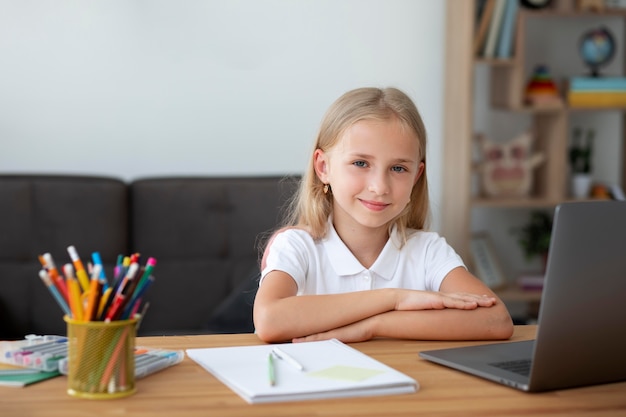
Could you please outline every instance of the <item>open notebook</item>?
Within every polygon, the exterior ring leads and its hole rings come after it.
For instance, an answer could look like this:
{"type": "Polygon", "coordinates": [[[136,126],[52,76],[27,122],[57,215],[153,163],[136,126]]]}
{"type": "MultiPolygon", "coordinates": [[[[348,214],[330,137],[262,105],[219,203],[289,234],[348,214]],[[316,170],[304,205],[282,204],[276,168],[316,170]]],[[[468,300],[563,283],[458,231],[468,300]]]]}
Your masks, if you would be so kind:
{"type": "Polygon", "coordinates": [[[396,394],[417,392],[418,386],[417,381],[341,342],[335,339],[326,341],[265,345],[194,349],[187,349],[187,355],[248,402],[259,403],[396,394]],[[278,355],[272,353],[277,346],[280,350],[278,355]],[[296,361],[290,363],[290,358],[296,361]]]}

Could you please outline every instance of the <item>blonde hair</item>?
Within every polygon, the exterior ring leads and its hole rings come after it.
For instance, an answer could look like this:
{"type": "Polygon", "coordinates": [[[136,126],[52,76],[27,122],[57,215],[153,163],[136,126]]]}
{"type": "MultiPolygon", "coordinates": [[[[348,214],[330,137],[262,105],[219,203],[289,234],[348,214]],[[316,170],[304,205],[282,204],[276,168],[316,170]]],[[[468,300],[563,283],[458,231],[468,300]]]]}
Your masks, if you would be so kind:
{"type": "MultiPolygon", "coordinates": [[[[298,190],[291,201],[283,227],[296,227],[306,229],[316,240],[324,237],[327,231],[327,221],[332,212],[333,205],[332,192],[324,193],[324,185],[317,176],[314,168],[313,153],[317,148],[326,152],[337,144],[345,131],[355,123],[362,120],[388,120],[396,118],[404,128],[410,129],[418,142],[419,160],[426,163],[426,131],[420,115],[414,103],[406,94],[395,88],[359,88],[345,93],[332,104],[323,118],[308,166],[303,176],[298,190]]],[[[390,229],[395,223],[403,240],[407,238],[407,229],[425,229],[429,215],[429,201],[426,168],[423,173],[412,189],[410,202],[400,215],[390,224],[390,229]]]]}

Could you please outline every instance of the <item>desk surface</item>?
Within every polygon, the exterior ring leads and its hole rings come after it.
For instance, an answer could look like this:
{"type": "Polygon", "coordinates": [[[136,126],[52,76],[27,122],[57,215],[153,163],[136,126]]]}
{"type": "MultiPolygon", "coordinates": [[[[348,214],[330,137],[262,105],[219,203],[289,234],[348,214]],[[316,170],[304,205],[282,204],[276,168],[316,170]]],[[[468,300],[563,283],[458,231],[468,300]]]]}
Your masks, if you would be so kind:
{"type": "MultiPolygon", "coordinates": [[[[87,400],[70,397],[66,392],[66,377],[59,377],[24,388],[0,387],[0,416],[54,416],[177,416],[310,416],[428,416],[451,415],[476,416],[530,415],[537,416],[626,416],[626,382],[535,394],[525,393],[430,363],[418,357],[418,351],[472,344],[485,342],[434,342],[395,340],[374,340],[351,345],[363,352],[415,378],[421,385],[417,393],[390,396],[251,405],[246,402],[202,368],[188,358],[176,366],[137,381],[138,392],[131,397],[115,400],[87,400]]],[[[137,345],[175,349],[262,344],[253,334],[214,335],[137,338],[137,345]]],[[[512,340],[525,340],[534,338],[536,326],[517,326],[512,340]]]]}

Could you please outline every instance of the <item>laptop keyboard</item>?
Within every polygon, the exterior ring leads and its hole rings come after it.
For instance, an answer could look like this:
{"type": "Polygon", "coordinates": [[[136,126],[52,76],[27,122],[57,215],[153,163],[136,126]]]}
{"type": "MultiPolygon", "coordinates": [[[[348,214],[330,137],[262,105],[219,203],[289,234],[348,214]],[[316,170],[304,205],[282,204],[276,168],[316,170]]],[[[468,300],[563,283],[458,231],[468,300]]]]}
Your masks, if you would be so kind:
{"type": "Polygon", "coordinates": [[[522,359],[520,360],[513,360],[500,362],[490,363],[489,365],[521,375],[525,376],[529,376],[531,367],[531,359],[522,359]]]}

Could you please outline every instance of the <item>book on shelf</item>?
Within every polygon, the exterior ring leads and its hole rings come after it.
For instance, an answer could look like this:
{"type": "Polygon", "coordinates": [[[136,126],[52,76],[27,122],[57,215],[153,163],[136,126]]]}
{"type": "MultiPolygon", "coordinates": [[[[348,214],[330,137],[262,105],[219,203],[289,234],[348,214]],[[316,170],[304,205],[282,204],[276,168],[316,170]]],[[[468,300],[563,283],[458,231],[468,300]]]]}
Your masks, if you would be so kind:
{"type": "Polygon", "coordinates": [[[484,48],[485,43],[494,8],[496,0],[486,0],[485,4],[480,7],[480,15],[476,29],[474,39],[473,45],[474,49],[474,54],[477,56],[481,55],[484,48]]]}
{"type": "Polygon", "coordinates": [[[517,280],[517,284],[519,288],[525,291],[539,291],[543,289],[545,274],[541,272],[534,272],[530,271],[521,273],[517,280]]]}
{"type": "Polygon", "coordinates": [[[626,9],[626,0],[604,0],[604,4],[605,8],[610,9],[626,9]]]}
{"type": "Polygon", "coordinates": [[[504,12],[506,4],[506,0],[496,0],[494,7],[493,14],[489,25],[487,37],[483,52],[483,56],[486,58],[494,58],[495,56],[496,48],[501,29],[504,12]]]}
{"type": "Polygon", "coordinates": [[[477,27],[479,24],[485,5],[487,4],[488,0],[476,0],[475,3],[475,26],[477,27]]]}
{"type": "Polygon", "coordinates": [[[250,403],[262,403],[382,395],[413,393],[417,391],[418,385],[416,380],[335,339],[324,341],[227,347],[186,349],[187,355],[246,401],[250,403]]]}
{"type": "Polygon", "coordinates": [[[588,92],[574,91],[570,90],[567,94],[568,102],[570,107],[626,107],[626,91],[621,92],[619,91],[608,91],[602,92],[592,91],[588,92]]]}
{"type": "Polygon", "coordinates": [[[572,77],[569,81],[569,91],[626,91],[626,77],[607,76],[605,77],[572,77]]]}
{"type": "Polygon", "coordinates": [[[503,15],[502,27],[498,41],[496,53],[497,58],[504,59],[511,58],[513,50],[514,40],[514,36],[516,25],[519,6],[519,0],[505,0],[506,3],[503,15]]]}
{"type": "Polygon", "coordinates": [[[619,201],[626,201],[626,196],[622,188],[617,184],[611,184],[608,188],[612,199],[619,201]]]}

